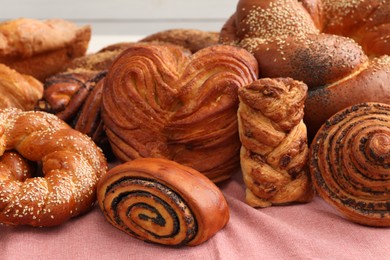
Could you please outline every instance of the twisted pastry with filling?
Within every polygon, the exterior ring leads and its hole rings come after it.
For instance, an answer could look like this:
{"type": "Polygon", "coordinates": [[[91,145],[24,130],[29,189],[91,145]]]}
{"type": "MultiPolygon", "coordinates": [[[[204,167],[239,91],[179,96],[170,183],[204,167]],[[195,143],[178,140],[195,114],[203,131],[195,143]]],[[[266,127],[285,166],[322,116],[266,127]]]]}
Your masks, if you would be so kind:
{"type": "Polygon", "coordinates": [[[53,115],[45,112],[24,111],[14,108],[0,110],[0,223],[12,225],[50,226],[61,224],[71,218],[88,211],[95,204],[97,182],[107,169],[107,163],[100,149],[85,135],[71,128],[64,122],[53,115]],[[32,170],[28,166],[29,162],[34,162],[42,168],[42,172],[32,170]],[[17,154],[10,157],[11,151],[17,154]]]}
{"type": "Polygon", "coordinates": [[[113,159],[111,148],[104,130],[104,126],[101,117],[102,94],[104,81],[107,71],[95,72],[82,71],[76,72],[62,73],[48,78],[45,82],[45,88],[43,98],[37,102],[36,110],[52,113],[69,124],[73,128],[91,137],[94,142],[101,148],[106,156],[109,160],[113,159]]]}
{"type": "Polygon", "coordinates": [[[354,222],[370,226],[377,226],[390,227],[390,172],[389,168],[390,158],[390,105],[379,103],[360,103],[340,111],[327,120],[318,132],[310,147],[310,170],[315,187],[319,195],[348,219],[354,222]]]}
{"type": "Polygon", "coordinates": [[[239,166],[239,151],[240,145],[237,126],[237,111],[238,103],[237,90],[257,78],[257,63],[253,56],[244,49],[231,46],[213,46],[205,48],[188,57],[184,49],[175,45],[150,43],[131,47],[124,51],[112,65],[105,79],[103,95],[102,117],[112,149],[116,156],[123,161],[127,161],[142,157],[154,157],[170,159],[195,169],[217,182],[227,179],[239,166]]]}
{"type": "Polygon", "coordinates": [[[237,5],[236,12],[227,20],[220,33],[220,42],[239,46],[245,48],[255,55],[259,63],[260,77],[289,77],[305,82],[309,87],[309,92],[305,107],[305,122],[308,126],[309,136],[313,137],[316,132],[325,120],[338,111],[351,105],[362,102],[377,102],[390,103],[390,35],[390,1],[383,0],[265,0],[240,0],[237,5]]]}
{"type": "Polygon", "coordinates": [[[172,161],[160,158],[140,158],[115,167],[108,172],[99,182],[98,189],[98,200],[100,207],[106,218],[113,226],[132,236],[145,241],[167,245],[183,245],[196,246],[208,240],[226,225],[229,219],[229,210],[225,198],[216,185],[203,175],[195,170],[172,161]]]}
{"type": "Polygon", "coordinates": [[[266,78],[255,81],[239,90],[239,96],[240,102],[238,112],[239,133],[242,145],[240,158],[243,177],[246,187],[246,202],[253,207],[265,207],[295,202],[309,202],[313,196],[313,189],[307,167],[308,155],[308,150],[306,127],[303,121],[303,114],[304,102],[307,95],[307,87],[304,83],[288,78],[282,78],[270,79],[266,78]]]}

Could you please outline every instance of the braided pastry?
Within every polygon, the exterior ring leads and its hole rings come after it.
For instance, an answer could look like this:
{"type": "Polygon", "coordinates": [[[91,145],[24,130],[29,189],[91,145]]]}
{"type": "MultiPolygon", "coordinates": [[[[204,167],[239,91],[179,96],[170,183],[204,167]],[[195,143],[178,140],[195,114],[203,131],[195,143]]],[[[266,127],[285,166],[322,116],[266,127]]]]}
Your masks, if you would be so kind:
{"type": "Polygon", "coordinates": [[[266,78],[255,81],[251,84],[240,89],[239,94],[240,102],[238,112],[239,131],[242,144],[241,153],[241,166],[246,188],[246,202],[253,207],[265,207],[293,202],[309,202],[313,196],[313,190],[307,169],[308,149],[306,127],[302,120],[304,103],[307,93],[307,86],[303,83],[287,78],[270,79],[266,78]]]}
{"type": "Polygon", "coordinates": [[[1,159],[0,164],[0,223],[15,225],[50,226],[61,224],[69,219],[89,210],[96,200],[96,185],[101,176],[106,172],[107,164],[103,154],[88,137],[73,129],[55,116],[47,113],[30,111],[26,113],[14,108],[10,109],[0,110],[0,155],[5,156],[8,152],[13,150],[20,155],[10,159],[1,159]],[[17,163],[22,157],[28,161],[37,162],[42,168],[42,177],[29,170],[25,163],[17,163]]]}
{"type": "Polygon", "coordinates": [[[229,219],[229,209],[222,193],[210,180],[200,173],[193,169],[165,159],[157,158],[140,158],[112,168],[100,181],[98,185],[98,200],[100,207],[108,221],[117,228],[136,238],[150,242],[168,245],[187,245],[194,246],[205,242],[226,225],[229,219]]]}
{"type": "Polygon", "coordinates": [[[21,19],[10,20],[0,23],[0,63],[5,64],[23,74],[31,75],[41,81],[61,70],[63,66],[70,62],[74,58],[82,56],[86,53],[91,34],[91,28],[88,26],[79,27],[69,21],[58,19],[54,19],[41,21],[32,19],[20,18],[21,19]]]}
{"type": "Polygon", "coordinates": [[[372,226],[390,226],[390,172],[389,168],[390,140],[390,105],[378,103],[361,103],[342,110],[330,118],[326,122],[318,132],[310,148],[310,170],[314,184],[320,196],[350,220],[362,224],[372,226]]]}
{"type": "Polygon", "coordinates": [[[260,77],[289,77],[305,82],[309,87],[309,92],[305,109],[305,122],[308,127],[309,135],[313,136],[324,121],[336,112],[351,105],[362,102],[383,102],[390,103],[389,95],[390,91],[390,56],[378,57],[384,54],[390,55],[390,1],[384,0],[299,0],[239,0],[235,14],[227,20],[220,33],[220,42],[240,46],[248,50],[255,55],[259,63],[260,77]],[[363,96],[362,91],[371,93],[363,96]]]}
{"type": "Polygon", "coordinates": [[[30,76],[21,74],[10,68],[0,63],[0,107],[1,109],[13,107],[18,108],[22,110],[33,110],[36,103],[42,96],[43,92],[43,88],[42,83],[30,76]]]}
{"type": "Polygon", "coordinates": [[[239,166],[239,151],[240,145],[237,126],[237,110],[238,104],[237,89],[255,80],[257,76],[257,65],[252,55],[243,49],[230,46],[215,46],[204,48],[190,57],[178,46],[166,44],[151,44],[130,47],[113,63],[105,79],[103,99],[102,115],[107,135],[114,153],[120,160],[127,161],[142,157],[156,157],[170,159],[195,169],[217,182],[228,178],[239,166]]]}

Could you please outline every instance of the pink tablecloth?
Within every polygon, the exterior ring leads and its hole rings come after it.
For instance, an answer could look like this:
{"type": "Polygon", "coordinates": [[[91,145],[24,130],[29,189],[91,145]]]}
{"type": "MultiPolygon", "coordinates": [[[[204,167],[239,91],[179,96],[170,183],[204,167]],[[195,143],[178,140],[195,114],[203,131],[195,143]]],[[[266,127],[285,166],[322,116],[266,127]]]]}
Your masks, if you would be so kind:
{"type": "Polygon", "coordinates": [[[112,226],[105,219],[97,206],[87,214],[74,219],[58,227],[52,228],[10,227],[0,226],[0,259],[156,259],[377,259],[390,259],[390,228],[375,228],[358,225],[344,219],[321,199],[316,197],[311,203],[300,205],[273,207],[264,209],[254,209],[244,203],[244,185],[239,172],[234,175],[232,179],[219,185],[227,199],[230,208],[231,218],[226,227],[205,243],[195,247],[186,247],[174,248],[147,243],[131,237],[112,226]]]}

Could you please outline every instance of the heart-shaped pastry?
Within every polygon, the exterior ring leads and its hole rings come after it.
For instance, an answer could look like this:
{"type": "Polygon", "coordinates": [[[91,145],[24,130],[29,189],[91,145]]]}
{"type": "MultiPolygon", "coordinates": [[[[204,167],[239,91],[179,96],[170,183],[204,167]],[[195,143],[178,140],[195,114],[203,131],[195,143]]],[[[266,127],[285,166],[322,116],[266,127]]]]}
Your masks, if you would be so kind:
{"type": "Polygon", "coordinates": [[[166,158],[191,167],[204,174],[216,183],[226,179],[239,167],[239,153],[240,145],[237,122],[238,88],[251,83],[257,78],[258,72],[257,62],[253,56],[245,50],[237,47],[220,45],[205,48],[190,56],[185,50],[175,45],[163,44],[139,44],[124,51],[112,65],[106,77],[103,96],[102,116],[113,151],[120,160],[127,161],[142,157],[151,157],[166,158]]]}

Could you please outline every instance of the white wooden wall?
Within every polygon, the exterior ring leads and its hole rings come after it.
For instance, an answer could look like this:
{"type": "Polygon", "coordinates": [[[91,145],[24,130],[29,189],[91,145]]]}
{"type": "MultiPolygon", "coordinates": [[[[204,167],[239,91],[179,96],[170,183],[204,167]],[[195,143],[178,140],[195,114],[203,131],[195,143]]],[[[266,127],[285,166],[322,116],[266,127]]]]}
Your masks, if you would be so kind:
{"type": "Polygon", "coordinates": [[[146,35],[163,30],[177,28],[197,29],[215,31],[219,31],[224,23],[235,10],[238,0],[0,0],[0,20],[14,19],[20,17],[25,17],[38,19],[57,18],[61,18],[70,20],[78,24],[89,24],[92,26],[94,35],[146,35]]]}

